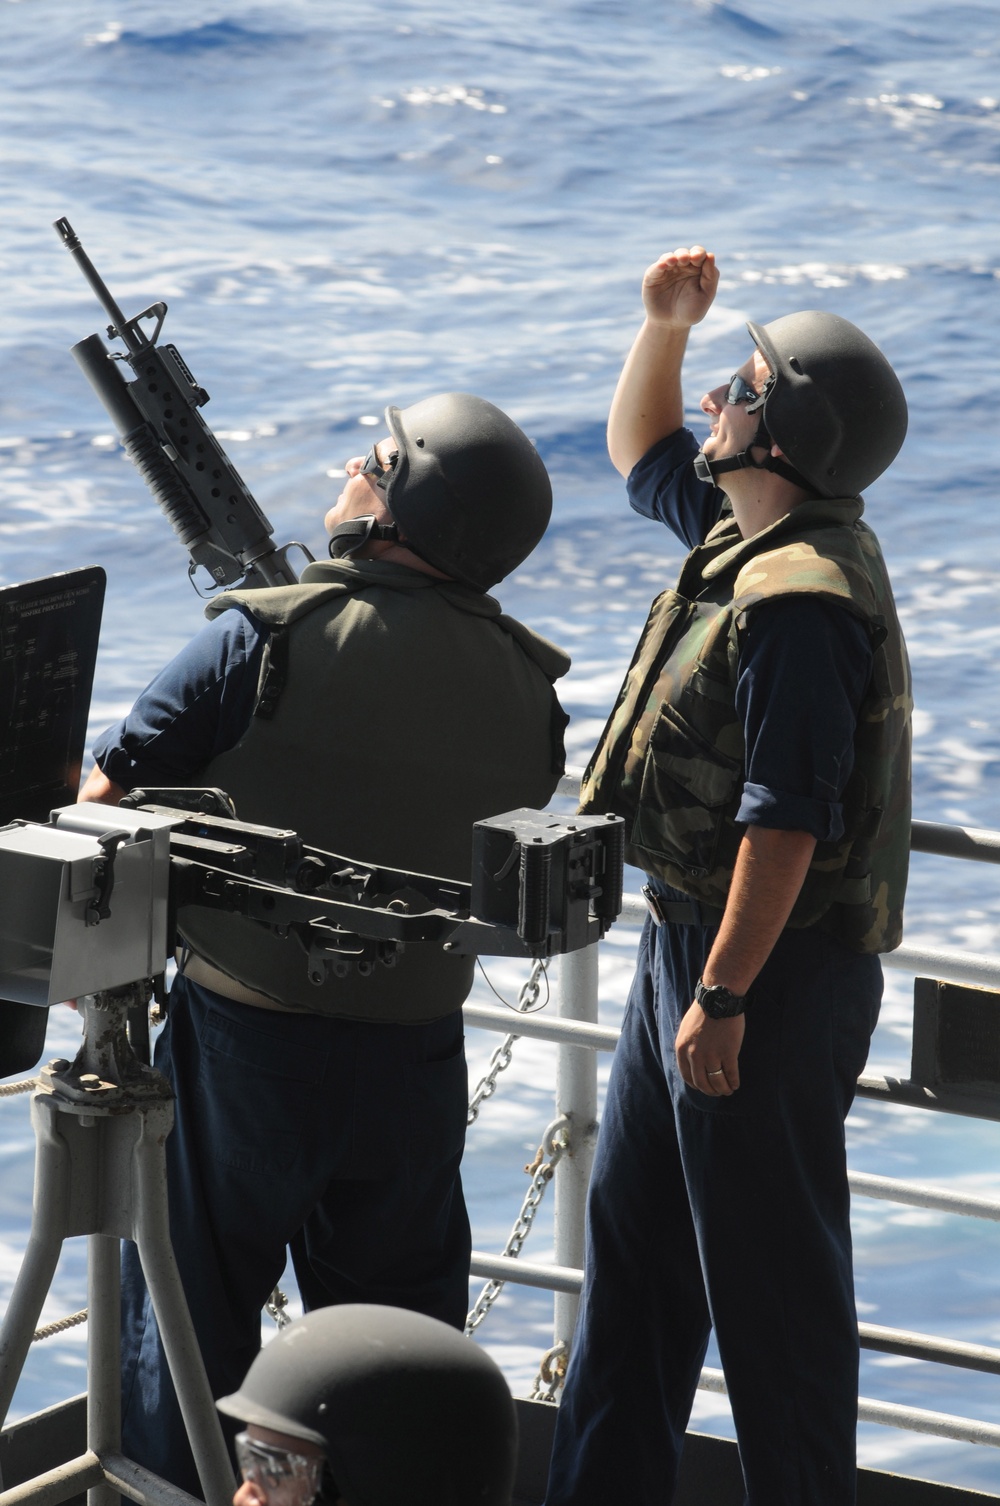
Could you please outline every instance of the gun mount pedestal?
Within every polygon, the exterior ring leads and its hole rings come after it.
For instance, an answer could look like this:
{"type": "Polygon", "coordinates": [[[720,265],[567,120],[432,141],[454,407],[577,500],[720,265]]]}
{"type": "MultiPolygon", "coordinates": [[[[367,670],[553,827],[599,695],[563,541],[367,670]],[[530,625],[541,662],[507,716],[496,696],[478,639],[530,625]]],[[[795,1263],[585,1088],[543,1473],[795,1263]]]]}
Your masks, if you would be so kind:
{"type": "Polygon", "coordinates": [[[90,1506],[111,1506],[117,1493],[158,1506],[182,1506],[193,1498],[121,1455],[120,1300],[119,1239],[135,1240],[208,1506],[231,1506],[234,1477],[178,1273],[169,1236],[164,1143],[173,1123],[172,1093],[164,1076],[138,1061],[127,1042],[126,1018],[129,1005],[146,999],[146,985],[139,984],[82,999],[84,1039],[75,1062],[55,1061],[44,1068],[30,1107],[37,1145],[32,1228],[24,1260],[0,1333],[0,1422],[6,1417],[66,1237],[88,1235],[88,1394],[87,1453],[41,1478],[0,1494],[0,1506],[41,1499],[52,1506],[88,1488],[90,1506]]]}

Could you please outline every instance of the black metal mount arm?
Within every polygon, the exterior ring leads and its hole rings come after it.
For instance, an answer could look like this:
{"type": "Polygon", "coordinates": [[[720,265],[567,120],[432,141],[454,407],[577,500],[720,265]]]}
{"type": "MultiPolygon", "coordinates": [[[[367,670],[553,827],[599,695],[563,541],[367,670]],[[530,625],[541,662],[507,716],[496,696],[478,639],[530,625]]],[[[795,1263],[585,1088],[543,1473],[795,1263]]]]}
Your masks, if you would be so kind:
{"type": "Polygon", "coordinates": [[[327,968],[340,975],[355,967],[370,973],[377,962],[390,966],[405,945],[434,944],[456,954],[547,957],[578,949],[601,938],[621,909],[623,869],[623,822],[617,816],[559,816],[523,808],[476,824],[473,831],[473,880],[469,883],[367,864],[307,846],[295,832],[258,826],[233,819],[227,797],[217,790],[135,789],[127,799],[130,807],[177,819],[170,833],[172,914],[190,904],[238,913],[278,934],[296,937],[309,956],[310,976],[322,983],[327,968]]]}

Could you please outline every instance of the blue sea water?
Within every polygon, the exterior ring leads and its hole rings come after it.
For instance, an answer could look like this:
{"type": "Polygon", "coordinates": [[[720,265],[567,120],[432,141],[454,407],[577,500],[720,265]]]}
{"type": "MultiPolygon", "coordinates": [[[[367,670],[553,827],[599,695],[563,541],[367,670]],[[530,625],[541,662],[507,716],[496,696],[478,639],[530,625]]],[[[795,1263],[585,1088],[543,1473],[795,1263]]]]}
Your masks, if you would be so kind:
{"type": "MultiPolygon", "coordinates": [[[[568,646],[575,659],[566,687],[572,762],[583,763],[617,688],[648,605],[681,558],[674,541],[630,513],[603,446],[608,401],[640,315],[640,274],[659,251],[698,241],[716,250],[724,278],[715,309],[692,337],[684,388],[695,429],[700,395],[746,357],[745,319],[765,320],[801,307],[831,308],[864,326],[895,363],[911,400],[911,431],[899,460],[867,497],[892,570],[913,660],[917,713],[914,804],[921,818],[1000,828],[1000,747],[995,707],[1000,551],[997,529],[1000,294],[1000,5],[988,3],[714,0],[496,0],[479,6],[358,0],[168,5],[162,0],[0,0],[0,581],[14,581],[98,561],[110,577],[92,730],[103,728],[201,621],[180,548],[123,455],[67,348],[105,321],[50,224],[67,214],[127,313],[163,297],[171,306],[166,330],[213,399],[206,414],[282,538],[301,537],[317,549],[343,461],[377,437],[383,407],[449,388],[477,391],[506,407],[534,437],[553,474],[556,513],[544,544],[501,592],[506,608],[568,646]]],[[[993,1227],[856,1200],[859,1295],[868,1320],[998,1344],[1000,1296],[993,1227]]],[[[551,1048],[522,1042],[517,1083],[484,1109],[468,1170],[478,1246],[499,1248],[521,1200],[521,1171],[550,1115],[551,1048]]],[[[998,1130],[860,1105],[848,1126],[853,1166],[998,1195],[998,1130]]],[[[991,870],[918,859],[908,905],[908,940],[1000,952],[1000,896],[991,870]]],[[[862,1393],[1000,1422],[1000,1383],[932,1366],[866,1357],[862,1393]]],[[[9,1290],[29,1220],[32,1144],[23,1100],[0,1103],[0,1282],[9,1290]]],[[[1000,1491],[997,1454],[863,1427],[862,1454],[871,1463],[1000,1491]]],[[[550,1325],[544,1298],[505,1298],[481,1331],[520,1389],[531,1380],[550,1325]]],[[[78,1388],[84,1349],[81,1331],[33,1352],[16,1405],[23,1412],[78,1388]]],[[[893,973],[872,1063],[905,1067],[909,980],[893,973]]],[[[609,1022],[621,1011],[634,937],[615,933],[604,963],[609,1022]]],[[[82,1254],[68,1250],[52,1314],[81,1304],[82,1254]]],[[[51,1049],[65,1050],[76,1028],[68,1013],[53,1012],[51,1049]]],[[[699,1401],[700,1425],[726,1430],[716,1397],[699,1401]]],[[[474,1071],[496,1042],[473,1038],[474,1071]]],[[[512,992],[518,976],[498,966],[490,974],[512,992]]]]}

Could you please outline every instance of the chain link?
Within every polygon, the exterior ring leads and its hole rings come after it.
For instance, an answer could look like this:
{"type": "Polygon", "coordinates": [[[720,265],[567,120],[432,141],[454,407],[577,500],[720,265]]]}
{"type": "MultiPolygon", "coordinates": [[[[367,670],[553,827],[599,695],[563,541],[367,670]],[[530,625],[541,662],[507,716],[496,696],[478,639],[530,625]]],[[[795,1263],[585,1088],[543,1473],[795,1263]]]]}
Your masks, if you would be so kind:
{"type": "MultiPolygon", "coordinates": [[[[568,1147],[569,1120],[562,1116],[548,1125],[534,1160],[523,1169],[533,1178],[504,1249],[501,1253],[504,1257],[517,1258],[530,1231],[539,1206],[559,1160],[568,1147]],[[543,1160],[548,1149],[549,1160],[543,1160]]],[[[467,1316],[464,1334],[471,1335],[486,1317],[506,1284],[504,1280],[491,1279],[487,1282],[467,1316]]]]}
{"type": "MultiPolygon", "coordinates": [[[[501,1044],[491,1056],[487,1072],[480,1081],[472,1095],[469,1105],[467,1123],[471,1126],[478,1117],[481,1105],[496,1092],[498,1075],[511,1065],[513,1044],[520,1038],[515,1032],[505,1036],[501,1044]]],[[[530,975],[520,991],[516,1006],[516,1012],[521,1013],[531,1012],[538,1002],[542,980],[547,975],[547,960],[539,959],[533,964],[530,975]]]]}
{"type": "Polygon", "coordinates": [[[265,1305],[265,1310],[274,1321],[279,1332],[293,1321],[287,1312],[288,1302],[288,1297],[277,1285],[265,1305]]]}
{"type": "Polygon", "coordinates": [[[556,1404],[556,1392],[562,1384],[567,1371],[569,1356],[569,1347],[566,1341],[560,1340],[542,1356],[538,1373],[529,1400],[552,1404],[556,1404]]]}

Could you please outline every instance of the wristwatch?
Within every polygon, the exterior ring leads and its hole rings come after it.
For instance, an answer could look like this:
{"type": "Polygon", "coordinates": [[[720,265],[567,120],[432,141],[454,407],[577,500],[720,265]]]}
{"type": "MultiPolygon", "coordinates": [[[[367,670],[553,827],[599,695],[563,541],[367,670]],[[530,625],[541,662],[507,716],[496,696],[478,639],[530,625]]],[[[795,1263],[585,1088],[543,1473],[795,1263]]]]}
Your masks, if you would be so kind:
{"type": "Polygon", "coordinates": [[[744,1013],[748,996],[738,996],[723,985],[706,986],[700,978],[695,989],[694,998],[709,1018],[714,1019],[730,1018],[744,1013]]]}

